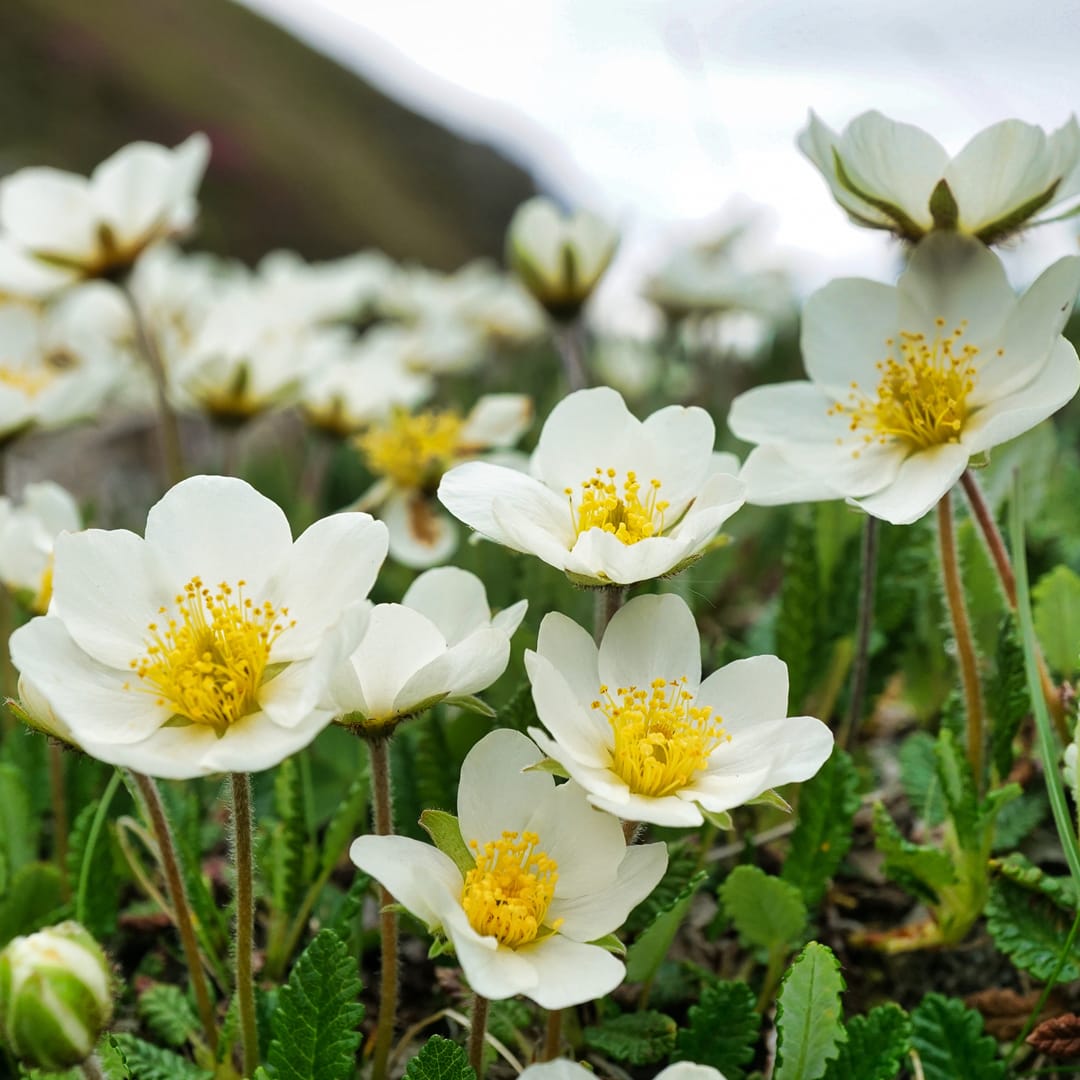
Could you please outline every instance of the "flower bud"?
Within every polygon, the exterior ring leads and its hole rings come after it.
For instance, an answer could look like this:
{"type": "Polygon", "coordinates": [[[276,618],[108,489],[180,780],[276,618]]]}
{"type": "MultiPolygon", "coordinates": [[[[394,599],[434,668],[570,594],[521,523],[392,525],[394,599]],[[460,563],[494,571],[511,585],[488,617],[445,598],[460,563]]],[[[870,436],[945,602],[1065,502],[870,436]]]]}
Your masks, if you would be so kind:
{"type": "Polygon", "coordinates": [[[37,686],[21,675],[18,682],[19,701],[7,700],[8,709],[22,722],[32,729],[78,749],[79,747],[69,727],[56,714],[37,686]]]}
{"type": "Polygon", "coordinates": [[[507,255],[509,263],[533,295],[555,319],[568,322],[576,318],[613,258],[619,239],[616,230],[603,220],[585,210],[566,216],[549,200],[543,197],[531,199],[518,208],[509,225],[507,236],[507,255]]]}
{"type": "Polygon", "coordinates": [[[60,1070],[79,1064],[87,1058],[112,1017],[112,980],[108,962],[100,946],[80,924],[68,921],[28,936],[14,938],[0,954],[0,1037],[23,1064],[48,1070],[60,1070]]]}

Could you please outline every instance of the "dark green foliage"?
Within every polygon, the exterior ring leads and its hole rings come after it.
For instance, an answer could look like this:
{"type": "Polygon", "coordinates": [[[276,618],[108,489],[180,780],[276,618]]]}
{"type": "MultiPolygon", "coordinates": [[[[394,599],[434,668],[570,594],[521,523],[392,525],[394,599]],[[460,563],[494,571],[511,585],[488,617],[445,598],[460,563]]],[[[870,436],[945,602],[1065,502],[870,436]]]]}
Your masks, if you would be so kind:
{"type": "Polygon", "coordinates": [[[695,892],[704,882],[707,876],[703,871],[695,874],[672,900],[669,905],[659,911],[654,919],[628,949],[626,963],[626,980],[633,982],[649,982],[654,978],[670,947],[688,911],[695,892]]]}
{"type": "Polygon", "coordinates": [[[625,925],[627,933],[633,937],[652,923],[660,912],[670,907],[698,870],[698,852],[684,840],[668,844],[668,866],[664,876],[656,887],[630,914],[625,925]]]}
{"type": "Polygon", "coordinates": [[[812,909],[819,903],[829,880],[835,873],[851,845],[854,815],[860,805],[858,777],[851,756],[837,746],[818,774],[801,786],[798,809],[798,821],[792,834],[788,854],[781,872],[782,879],[798,888],[807,906],[812,909]]]}
{"type": "Polygon", "coordinates": [[[778,997],[776,1019],[778,1034],[776,1080],[816,1080],[824,1076],[829,1061],[837,1056],[840,1044],[847,1039],[842,1021],[840,997],[844,984],[837,959],[829,948],[816,942],[810,942],[785,974],[778,997]]]}
{"type": "MultiPolygon", "coordinates": [[[[120,885],[115,869],[110,836],[106,827],[98,835],[94,850],[89,853],[90,862],[88,868],[90,886],[85,892],[85,906],[80,919],[90,933],[100,940],[105,940],[116,931],[118,914],[120,885]]],[[[86,805],[78,815],[70,832],[67,868],[73,891],[77,889],[83,868],[88,836],[100,801],[94,800],[86,805]]]]}
{"type": "Polygon", "coordinates": [[[1012,851],[1038,826],[1046,819],[1049,811],[1049,802],[1044,791],[1036,789],[1005,805],[995,821],[992,849],[996,851],[1012,851]]]}
{"type": "Polygon", "coordinates": [[[1030,701],[1025,674],[1023,653],[1014,619],[1010,614],[1001,619],[996,646],[994,671],[986,687],[986,705],[990,722],[991,763],[998,777],[1005,778],[1011,770],[1014,758],[1013,743],[1023,718],[1030,712],[1030,701]]]}
{"type": "Polygon", "coordinates": [[[883,871],[886,875],[912,893],[934,903],[939,901],[939,888],[956,883],[956,870],[948,853],[930,846],[914,844],[903,837],[882,803],[876,803],[874,809],[873,822],[877,849],[884,855],[883,871]]]}
{"type": "Polygon", "coordinates": [[[926,732],[918,731],[908,736],[901,746],[899,753],[901,782],[914,811],[928,825],[938,825],[944,820],[945,812],[944,800],[937,775],[934,737],[926,732]]]}
{"type": "Polygon", "coordinates": [[[183,1047],[192,1035],[200,1030],[200,1023],[191,1002],[178,987],[170,984],[156,984],[142,993],[138,999],[137,1011],[150,1033],[171,1047],[183,1047]]]}
{"type": "Polygon", "coordinates": [[[982,1034],[984,1021],[979,1013],[966,1007],[962,1001],[935,993],[928,993],[911,1015],[913,1047],[919,1055],[926,1080],[1000,1080],[1005,1074],[1005,1064],[997,1059],[997,1046],[993,1039],[982,1034]]]}
{"type": "Polygon", "coordinates": [[[894,1080],[908,1054],[911,1043],[911,1020],[897,1004],[889,1003],[877,1007],[866,1015],[853,1017],[846,1026],[847,1042],[841,1045],[838,1057],[830,1063],[824,1075],[826,1080],[894,1080]]]}
{"type": "Polygon", "coordinates": [[[362,988],[355,959],[338,936],[329,930],[322,930],[312,941],[295,965],[287,983],[280,991],[277,1008],[272,1017],[273,1036],[268,1055],[268,1063],[278,1080],[351,1080],[356,1070],[356,1053],[361,1039],[357,1029],[365,1011],[357,999],[362,988]]]}
{"type": "Polygon", "coordinates": [[[611,1017],[594,1026],[585,1027],[584,1039],[587,1046],[618,1062],[638,1066],[654,1064],[668,1057],[675,1047],[676,1025],[672,1018],[656,1011],[647,1010],[611,1017]]]}
{"type": "Polygon", "coordinates": [[[431,1037],[416,1056],[409,1061],[405,1074],[405,1080],[476,1080],[476,1073],[470,1065],[464,1049],[452,1041],[436,1035],[431,1037]]]}
{"type": "Polygon", "coordinates": [[[715,981],[705,987],[698,1002],[688,1010],[687,1027],[679,1031],[676,1037],[675,1060],[686,1060],[716,1068],[729,1080],[744,1080],[746,1067],[753,1058],[761,1019],[755,1008],[755,996],[749,986],[742,982],[715,981]]]}
{"type": "Polygon", "coordinates": [[[811,687],[821,637],[818,624],[822,598],[815,540],[815,531],[809,513],[793,514],[783,557],[783,575],[776,628],[776,653],[787,664],[789,679],[789,700],[793,709],[798,710],[811,687]]]}
{"type": "Polygon", "coordinates": [[[54,865],[38,862],[25,864],[10,880],[8,889],[0,904],[0,948],[15,936],[26,934],[61,920],[61,897],[60,874],[54,865]]]}
{"type": "Polygon", "coordinates": [[[127,1033],[120,1033],[111,1037],[115,1049],[120,1055],[131,1077],[140,1080],[211,1080],[212,1074],[170,1050],[158,1047],[127,1033]]]}
{"type": "Polygon", "coordinates": [[[807,911],[798,888],[779,878],[770,876],[756,866],[743,865],[733,869],[721,886],[718,895],[726,915],[731,921],[744,944],[770,950],[790,945],[802,932],[807,920],[807,911]]]}
{"type": "Polygon", "coordinates": [[[311,849],[306,823],[299,763],[296,758],[287,758],[278,766],[274,779],[274,808],[277,819],[271,835],[270,885],[275,910],[284,913],[292,912],[299,905],[307,878],[306,867],[307,856],[311,849]]]}
{"type": "Polygon", "coordinates": [[[24,776],[16,766],[5,762],[0,762],[0,849],[4,853],[9,877],[37,857],[37,839],[41,821],[32,812],[29,794],[24,776]]]}
{"type": "MultiPolygon", "coordinates": [[[[1049,980],[1057,968],[1075,914],[1061,908],[1044,893],[1028,890],[1008,879],[1000,878],[993,883],[986,911],[987,927],[998,949],[1009,957],[1016,966],[1041,981],[1049,980]]],[[[1059,981],[1068,982],[1080,978],[1080,942],[1074,942],[1060,969],[1059,981]]]]}

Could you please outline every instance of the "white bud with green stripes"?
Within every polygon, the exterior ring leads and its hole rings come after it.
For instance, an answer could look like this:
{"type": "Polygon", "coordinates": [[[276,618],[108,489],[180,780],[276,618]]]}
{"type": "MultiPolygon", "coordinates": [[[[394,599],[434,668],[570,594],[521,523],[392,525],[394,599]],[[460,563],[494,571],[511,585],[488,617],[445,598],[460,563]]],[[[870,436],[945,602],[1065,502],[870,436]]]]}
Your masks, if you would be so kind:
{"type": "Polygon", "coordinates": [[[82,1063],[90,1055],[102,1031],[108,1026],[113,1013],[112,978],[107,957],[92,936],[77,922],[68,921],[28,936],[14,938],[0,953],[0,1039],[26,1065],[54,1071],[82,1063]]]}

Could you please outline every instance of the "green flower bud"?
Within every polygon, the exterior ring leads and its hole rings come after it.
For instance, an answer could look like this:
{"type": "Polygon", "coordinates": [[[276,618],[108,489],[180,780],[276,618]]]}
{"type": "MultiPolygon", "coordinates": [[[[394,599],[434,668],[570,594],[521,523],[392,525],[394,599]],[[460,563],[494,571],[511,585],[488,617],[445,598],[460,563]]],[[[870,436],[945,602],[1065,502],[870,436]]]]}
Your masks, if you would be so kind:
{"type": "Polygon", "coordinates": [[[79,923],[68,921],[28,936],[14,938],[0,954],[0,1037],[25,1065],[58,1071],[79,1064],[90,1055],[100,1035],[112,1019],[112,976],[102,948],[79,923]]]}

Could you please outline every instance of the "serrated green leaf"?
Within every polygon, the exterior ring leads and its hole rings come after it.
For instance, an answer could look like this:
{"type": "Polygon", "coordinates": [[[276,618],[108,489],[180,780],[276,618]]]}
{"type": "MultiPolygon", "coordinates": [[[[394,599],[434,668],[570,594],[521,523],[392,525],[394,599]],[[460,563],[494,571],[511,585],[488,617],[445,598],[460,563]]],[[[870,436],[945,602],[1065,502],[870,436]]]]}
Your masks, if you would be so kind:
{"type": "Polygon", "coordinates": [[[405,1074],[405,1080],[476,1080],[475,1072],[469,1063],[465,1050],[451,1040],[435,1035],[430,1038],[418,1054],[409,1061],[405,1074]]]}
{"type": "Polygon", "coordinates": [[[1030,891],[1041,893],[1066,912],[1073,913],[1080,905],[1074,880],[1068,876],[1060,877],[1048,874],[1020,853],[1012,853],[1003,860],[995,861],[993,866],[1003,877],[1030,891]]]}
{"type": "Polygon", "coordinates": [[[770,876],[756,866],[743,865],[733,869],[719,889],[718,895],[727,916],[731,921],[744,944],[769,949],[790,945],[798,938],[806,924],[808,914],[799,889],[780,878],[770,876]]]}
{"type": "Polygon", "coordinates": [[[29,933],[43,926],[59,921],[59,909],[62,905],[60,875],[55,865],[37,862],[24,865],[14,877],[7,894],[0,906],[0,947],[4,946],[15,936],[29,933]]]}
{"type": "Polygon", "coordinates": [[[946,807],[937,772],[935,752],[936,739],[927,732],[919,731],[908,736],[900,746],[899,757],[901,783],[914,811],[927,825],[936,826],[945,820],[946,807]]]}
{"type": "Polygon", "coordinates": [[[112,1040],[132,1077],[136,1077],[140,1080],[212,1080],[212,1074],[170,1050],[153,1045],[127,1033],[119,1033],[112,1036],[112,1040]]]}
{"type": "Polygon", "coordinates": [[[1031,592],[1036,633],[1049,668],[1070,679],[1080,671],[1080,576],[1067,566],[1060,565],[1042,576],[1033,586],[1031,592]]]}
{"type": "Polygon", "coordinates": [[[935,747],[936,772],[948,814],[954,825],[962,848],[978,849],[982,844],[980,811],[977,792],[970,765],[966,757],[957,746],[957,741],[951,730],[943,728],[938,737],[935,747]]]}
{"type": "Polygon", "coordinates": [[[837,959],[828,947],[816,942],[810,942],[785,974],[778,996],[776,1018],[778,1034],[776,1080],[817,1080],[824,1075],[829,1061],[836,1057],[845,1038],[840,998],[844,985],[837,959]]]}
{"type": "Polygon", "coordinates": [[[875,1008],[865,1015],[852,1018],[847,1025],[847,1042],[841,1046],[838,1057],[829,1064],[824,1080],[894,1080],[909,1052],[911,1044],[911,1022],[906,1012],[893,1002],[875,1008]]]}
{"type": "Polygon", "coordinates": [[[97,1048],[98,1057],[104,1080],[134,1080],[123,1053],[112,1034],[106,1033],[99,1041],[97,1048]]]}
{"type": "Polygon", "coordinates": [[[324,837],[320,862],[320,872],[332,871],[351,841],[359,831],[359,826],[370,801],[370,786],[366,763],[362,774],[354,778],[328,826],[324,837]]]}
{"type": "Polygon", "coordinates": [[[1012,851],[1039,825],[1044,821],[1049,811],[1049,804],[1045,791],[1035,790],[1020,797],[1004,806],[995,823],[993,836],[992,851],[1012,851]]]}
{"type": "Polygon", "coordinates": [[[879,802],[874,805],[873,820],[876,847],[884,856],[883,869],[884,873],[910,891],[933,903],[939,902],[938,889],[957,883],[956,869],[948,854],[936,848],[914,844],[903,837],[883,804],[879,802]]]}
{"type": "MultiPolygon", "coordinates": [[[[85,902],[81,917],[82,923],[91,934],[100,940],[108,939],[116,930],[119,906],[119,887],[107,828],[101,828],[87,868],[93,885],[85,891],[85,902]]],[[[82,808],[70,832],[67,867],[70,881],[77,884],[80,880],[88,839],[100,800],[94,800],[82,808]]]]}
{"type": "Polygon", "coordinates": [[[452,859],[463,875],[476,869],[477,862],[463,839],[457,817],[445,811],[427,809],[421,814],[419,820],[420,825],[428,834],[437,848],[452,859]]]}
{"type": "Polygon", "coordinates": [[[626,967],[626,980],[632,982],[648,982],[652,980],[664,959],[688,910],[694,894],[707,878],[707,874],[702,871],[694,875],[670,904],[658,913],[654,920],[628,949],[626,967]]]}
{"type": "Polygon", "coordinates": [[[152,1035],[172,1047],[181,1047],[200,1030],[200,1023],[189,1000],[177,986],[169,984],[156,984],[142,993],[137,1001],[137,1013],[152,1035]]]}
{"type": "Polygon", "coordinates": [[[788,854],[781,871],[781,878],[799,889],[807,906],[812,909],[819,903],[829,880],[835,873],[851,845],[853,833],[853,818],[860,805],[858,776],[850,755],[837,746],[823,768],[801,787],[796,827],[792,834],[788,854]]]}
{"type": "Polygon", "coordinates": [[[755,995],[748,985],[742,982],[715,981],[704,988],[697,1004],[690,1007],[687,1016],[687,1027],[677,1032],[674,1059],[690,1061],[717,1069],[729,1080],[744,1080],[746,1066],[752,1061],[761,1019],[755,1008],[755,995]]]}
{"type": "Polygon", "coordinates": [[[299,766],[296,758],[286,758],[278,767],[274,780],[274,807],[277,820],[271,835],[270,879],[274,910],[281,913],[289,913],[297,908],[303,895],[307,877],[305,863],[311,847],[306,823],[302,785],[299,766]]]}
{"type": "Polygon", "coordinates": [[[789,679],[789,699],[795,707],[804,700],[810,689],[817,662],[817,652],[821,636],[818,632],[822,598],[814,528],[808,513],[797,513],[793,518],[783,556],[783,581],[781,586],[776,626],[776,653],[787,664],[789,679]]]}
{"type": "MultiPolygon", "coordinates": [[[[1061,957],[1075,914],[1064,911],[1047,896],[1029,891],[1003,877],[993,881],[986,909],[987,928],[997,948],[1011,959],[1016,967],[1045,982],[1051,978],[1061,957]]],[[[1080,943],[1074,943],[1061,968],[1060,981],[1067,982],[1080,978],[1080,943]]]]}
{"type": "Polygon", "coordinates": [[[38,835],[40,826],[31,811],[29,795],[22,774],[16,766],[5,762],[0,764],[0,846],[5,851],[9,873],[13,876],[36,857],[38,835]]]}
{"type": "Polygon", "coordinates": [[[1024,656],[1014,618],[1010,613],[1001,620],[995,652],[994,672],[987,685],[986,702],[991,724],[990,730],[991,760],[998,777],[1005,778],[1011,770],[1014,758],[1013,744],[1021,723],[1031,708],[1024,665],[1024,656]]]}
{"type": "Polygon", "coordinates": [[[351,1080],[356,1071],[356,1053],[361,1038],[357,1029],[365,1011],[357,999],[361,988],[356,962],[340,938],[330,930],[322,930],[312,941],[296,963],[287,983],[280,991],[277,1008],[272,1017],[273,1038],[268,1053],[268,1064],[279,1080],[351,1080]]]}
{"type": "Polygon", "coordinates": [[[1005,1064],[997,1059],[997,1046],[993,1039],[982,1034],[983,1020],[979,1013],[966,1007],[962,1001],[935,993],[926,995],[911,1015],[912,1027],[912,1043],[920,1058],[925,1080],[1000,1080],[1005,1074],[1005,1064]]]}
{"type": "Polygon", "coordinates": [[[635,1066],[654,1064],[668,1057],[674,1049],[677,1026],[672,1018],[660,1012],[646,1010],[607,1018],[598,1025],[586,1027],[584,1031],[585,1045],[617,1061],[635,1066]]]}
{"type": "Polygon", "coordinates": [[[506,726],[525,733],[530,726],[539,726],[539,721],[532,696],[531,683],[525,679],[515,690],[508,701],[499,711],[499,721],[501,726],[506,726]]]}

